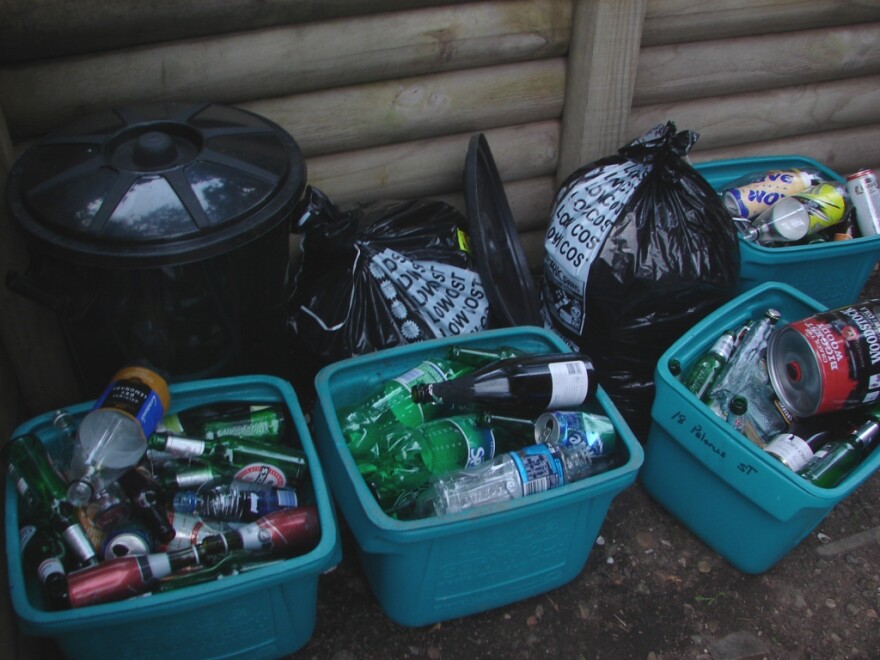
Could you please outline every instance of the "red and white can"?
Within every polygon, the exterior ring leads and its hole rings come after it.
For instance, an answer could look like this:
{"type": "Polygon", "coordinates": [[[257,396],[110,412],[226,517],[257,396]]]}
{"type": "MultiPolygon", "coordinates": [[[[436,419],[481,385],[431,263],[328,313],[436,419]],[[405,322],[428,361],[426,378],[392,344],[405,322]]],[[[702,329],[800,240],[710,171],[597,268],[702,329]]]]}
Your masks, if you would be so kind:
{"type": "Polygon", "coordinates": [[[870,236],[880,234],[880,190],[877,178],[873,170],[864,169],[847,176],[846,189],[856,213],[856,223],[862,236],[870,236]]]}
{"type": "Polygon", "coordinates": [[[880,396],[880,299],[873,299],[821,313],[786,325],[772,335],[767,345],[767,365],[771,383],[779,399],[798,417],[807,417],[818,414],[854,408],[877,401],[880,396]]]}

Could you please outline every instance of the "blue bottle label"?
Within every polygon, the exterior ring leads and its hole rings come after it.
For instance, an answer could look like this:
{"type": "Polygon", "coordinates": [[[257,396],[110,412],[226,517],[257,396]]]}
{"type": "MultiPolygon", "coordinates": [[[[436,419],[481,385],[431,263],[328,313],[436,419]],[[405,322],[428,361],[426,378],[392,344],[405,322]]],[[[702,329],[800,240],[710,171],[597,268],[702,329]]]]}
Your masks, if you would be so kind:
{"type": "Polygon", "coordinates": [[[555,488],[564,484],[564,476],[561,459],[555,447],[543,443],[541,444],[531,445],[510,454],[513,461],[520,475],[523,487],[523,495],[529,495],[555,488]]]}
{"type": "Polygon", "coordinates": [[[139,367],[125,368],[117,373],[113,380],[95,402],[94,409],[102,408],[119,410],[137,420],[141,426],[145,436],[149,436],[156,428],[165,415],[168,399],[167,384],[155,373],[139,367]]]}

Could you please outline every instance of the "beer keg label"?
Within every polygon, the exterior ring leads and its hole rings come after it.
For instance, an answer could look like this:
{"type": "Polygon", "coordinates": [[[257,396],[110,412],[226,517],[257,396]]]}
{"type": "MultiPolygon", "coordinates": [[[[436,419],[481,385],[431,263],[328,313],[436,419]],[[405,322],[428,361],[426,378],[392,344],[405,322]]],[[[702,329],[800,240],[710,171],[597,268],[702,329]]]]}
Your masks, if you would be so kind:
{"type": "Polygon", "coordinates": [[[790,324],[772,337],[768,349],[768,366],[772,383],[781,401],[790,408],[795,415],[806,416],[852,408],[878,400],[880,392],[880,300],[874,300],[818,314],[790,324]]]}

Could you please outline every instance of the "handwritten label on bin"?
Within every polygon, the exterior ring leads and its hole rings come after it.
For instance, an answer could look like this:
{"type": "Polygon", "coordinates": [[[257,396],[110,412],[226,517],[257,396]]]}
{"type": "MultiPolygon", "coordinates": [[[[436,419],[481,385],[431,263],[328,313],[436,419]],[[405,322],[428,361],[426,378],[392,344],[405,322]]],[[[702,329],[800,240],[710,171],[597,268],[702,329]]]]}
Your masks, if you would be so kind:
{"type": "MultiPolygon", "coordinates": [[[[679,425],[705,449],[723,460],[727,460],[728,455],[724,448],[713,435],[716,430],[699,422],[689,422],[688,417],[684,412],[678,410],[672,414],[670,418],[674,424],[679,425]]],[[[754,465],[745,461],[741,461],[736,466],[737,470],[747,476],[758,473],[758,468],[754,465]]]]}

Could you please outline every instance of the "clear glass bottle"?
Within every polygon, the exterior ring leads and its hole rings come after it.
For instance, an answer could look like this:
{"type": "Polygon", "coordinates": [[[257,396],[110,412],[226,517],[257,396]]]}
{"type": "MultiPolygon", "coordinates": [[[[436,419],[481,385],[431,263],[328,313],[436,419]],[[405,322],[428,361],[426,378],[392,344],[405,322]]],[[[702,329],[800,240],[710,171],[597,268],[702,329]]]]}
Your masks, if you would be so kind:
{"type": "Polygon", "coordinates": [[[123,473],[138,463],[147,448],[147,437],[155,428],[164,415],[170,402],[170,395],[167,384],[159,374],[147,368],[134,366],[120,370],[89,412],[79,424],[70,464],[67,469],[69,484],[66,497],[74,506],[85,506],[95,493],[102,490],[123,473]]]}
{"type": "Polygon", "coordinates": [[[477,405],[488,410],[512,410],[517,411],[575,407],[584,403],[596,391],[597,383],[592,362],[589,357],[578,353],[563,353],[509,358],[488,365],[469,374],[442,382],[417,384],[412,389],[412,398],[416,403],[461,404],[477,405]]]}

